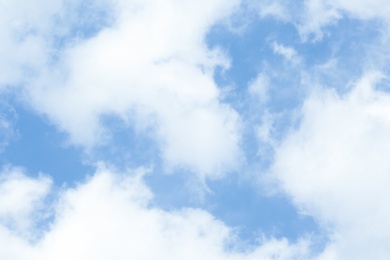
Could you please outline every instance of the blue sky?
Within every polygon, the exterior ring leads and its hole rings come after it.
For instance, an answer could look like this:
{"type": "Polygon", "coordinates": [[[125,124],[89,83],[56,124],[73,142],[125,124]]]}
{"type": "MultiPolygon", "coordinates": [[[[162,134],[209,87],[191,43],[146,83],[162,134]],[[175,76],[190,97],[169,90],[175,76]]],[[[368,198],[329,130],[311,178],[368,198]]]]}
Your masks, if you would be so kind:
{"type": "Polygon", "coordinates": [[[0,2],[0,134],[0,259],[387,259],[389,255],[390,207],[387,202],[390,164],[388,160],[390,138],[389,51],[389,5],[386,1],[314,0],[298,1],[292,4],[287,1],[210,0],[206,1],[118,0],[56,0],[51,2],[17,0],[0,2]]]}

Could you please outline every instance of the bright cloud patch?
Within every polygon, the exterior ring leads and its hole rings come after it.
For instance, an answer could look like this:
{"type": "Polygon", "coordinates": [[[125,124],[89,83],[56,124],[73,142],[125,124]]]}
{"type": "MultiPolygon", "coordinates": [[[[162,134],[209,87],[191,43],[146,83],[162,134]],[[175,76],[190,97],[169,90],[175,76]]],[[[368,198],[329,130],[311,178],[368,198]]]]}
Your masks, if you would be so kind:
{"type": "Polygon", "coordinates": [[[390,165],[387,156],[390,152],[389,147],[390,139],[389,94],[375,90],[376,74],[368,74],[361,79],[351,93],[341,97],[334,92],[326,90],[316,91],[305,103],[303,110],[303,121],[298,130],[293,132],[277,150],[273,173],[281,183],[282,188],[288,193],[299,208],[306,214],[314,215],[332,234],[332,244],[328,249],[325,259],[364,259],[368,258],[385,259],[390,253],[385,241],[389,241],[390,217],[390,208],[385,199],[389,192],[388,185],[390,178],[390,165]]]}
{"type": "MultiPolygon", "coordinates": [[[[119,174],[102,167],[95,175],[85,182],[72,189],[66,189],[61,191],[55,205],[54,220],[40,239],[33,242],[26,241],[16,228],[5,226],[4,215],[16,220],[35,210],[39,210],[38,204],[42,203],[49,187],[47,178],[33,179],[26,176],[14,169],[10,169],[5,179],[0,179],[0,191],[2,195],[8,195],[6,201],[0,201],[0,240],[2,245],[7,244],[7,247],[0,247],[0,257],[4,259],[141,259],[287,259],[303,257],[307,254],[307,242],[303,241],[292,245],[285,240],[272,239],[263,241],[257,248],[247,248],[243,245],[238,244],[231,229],[203,210],[189,208],[170,212],[149,206],[152,195],[141,179],[146,170],[140,169],[133,173],[119,174]],[[13,214],[24,212],[19,216],[13,214]]],[[[37,231],[33,228],[29,228],[30,234],[37,231]]]]}
{"type": "Polygon", "coordinates": [[[221,103],[221,94],[213,79],[215,66],[228,66],[227,60],[218,49],[210,50],[205,46],[204,37],[211,25],[229,15],[237,1],[211,1],[194,3],[158,1],[131,1],[127,3],[116,3],[115,23],[100,31],[97,35],[70,48],[62,51],[60,67],[49,67],[46,73],[26,91],[34,107],[45,114],[63,130],[69,133],[72,142],[90,148],[108,141],[110,133],[100,122],[100,117],[104,115],[114,115],[126,122],[132,121],[141,128],[152,128],[161,147],[163,158],[169,167],[186,167],[193,171],[214,177],[220,176],[226,170],[234,169],[239,164],[240,120],[239,115],[228,105],[221,103]]]}
{"type": "Polygon", "coordinates": [[[35,209],[43,206],[41,203],[43,198],[48,194],[51,184],[50,178],[42,177],[35,179],[26,177],[21,169],[7,168],[3,170],[0,176],[0,219],[2,224],[12,229],[23,234],[34,224],[36,215],[35,209]]]}

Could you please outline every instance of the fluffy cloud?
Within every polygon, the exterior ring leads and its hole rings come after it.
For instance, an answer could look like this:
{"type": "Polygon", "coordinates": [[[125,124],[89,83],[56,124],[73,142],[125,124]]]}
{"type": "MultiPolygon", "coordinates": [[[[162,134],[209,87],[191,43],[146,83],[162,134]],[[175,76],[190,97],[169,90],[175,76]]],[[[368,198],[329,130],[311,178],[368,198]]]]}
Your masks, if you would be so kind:
{"type": "Polygon", "coordinates": [[[332,242],[323,255],[323,259],[386,259],[390,253],[387,243],[390,239],[390,207],[386,200],[389,195],[388,184],[390,180],[390,164],[388,158],[390,151],[390,94],[375,89],[375,85],[381,76],[377,73],[368,73],[357,83],[355,88],[348,94],[341,96],[330,90],[315,90],[305,103],[302,110],[302,121],[300,127],[292,132],[277,149],[272,172],[279,183],[282,190],[289,194],[296,205],[306,214],[312,215],[329,230],[332,242]]]}
{"type": "Polygon", "coordinates": [[[51,184],[51,179],[42,176],[36,179],[27,177],[23,174],[23,169],[13,168],[6,167],[0,174],[0,222],[7,227],[26,236],[28,235],[28,231],[39,216],[36,214],[36,209],[40,208],[42,199],[49,193],[51,184]]]}
{"type": "Polygon", "coordinates": [[[40,35],[49,23],[50,17],[59,1],[52,1],[48,4],[43,1],[37,1],[34,3],[19,0],[17,1],[2,1],[0,4],[0,36],[2,40],[0,44],[0,68],[1,72],[0,79],[0,89],[9,86],[20,84],[29,76],[34,73],[36,68],[43,66],[45,58],[44,51],[45,44],[40,35]]]}
{"type": "MultiPolygon", "coordinates": [[[[250,249],[240,246],[231,229],[203,210],[189,208],[172,211],[166,211],[150,206],[152,195],[142,181],[145,170],[141,169],[123,174],[116,173],[102,166],[96,174],[74,188],[62,189],[54,206],[54,217],[46,232],[32,242],[13,228],[4,225],[4,216],[10,213],[39,211],[38,202],[44,203],[44,198],[50,185],[47,178],[34,179],[23,175],[19,170],[11,169],[3,175],[8,177],[0,179],[0,191],[8,193],[5,200],[0,200],[0,240],[1,244],[0,251],[0,258],[7,259],[194,259],[293,259],[307,256],[308,244],[304,241],[290,245],[287,240],[265,239],[259,247],[250,249]]],[[[20,218],[14,214],[11,214],[11,218],[20,218]]],[[[35,229],[30,227],[29,232],[34,233],[35,229]]]]}
{"type": "MultiPolygon", "coordinates": [[[[46,62],[44,67],[39,66],[39,75],[27,84],[23,92],[26,99],[36,110],[45,115],[63,131],[68,133],[73,144],[81,145],[89,149],[109,141],[111,132],[101,123],[101,116],[113,116],[121,119],[124,124],[131,122],[141,129],[153,129],[155,140],[160,144],[162,157],[168,168],[184,167],[196,172],[201,176],[217,177],[222,176],[224,172],[235,169],[240,161],[240,118],[232,108],[221,101],[221,91],[213,80],[215,66],[227,67],[230,63],[220,50],[208,48],[205,43],[205,37],[211,26],[229,16],[239,2],[235,0],[227,1],[214,0],[193,2],[181,1],[112,1],[107,4],[111,11],[111,23],[87,39],[75,39],[65,35],[61,41],[74,41],[74,44],[67,43],[65,49],[53,46],[47,38],[42,37],[50,47],[56,50],[56,61],[46,62]]],[[[31,60],[53,59],[52,55],[32,50],[31,60]]],[[[68,15],[64,6],[57,14],[68,15]]],[[[70,23],[68,30],[76,30],[74,23],[70,23]]]]}

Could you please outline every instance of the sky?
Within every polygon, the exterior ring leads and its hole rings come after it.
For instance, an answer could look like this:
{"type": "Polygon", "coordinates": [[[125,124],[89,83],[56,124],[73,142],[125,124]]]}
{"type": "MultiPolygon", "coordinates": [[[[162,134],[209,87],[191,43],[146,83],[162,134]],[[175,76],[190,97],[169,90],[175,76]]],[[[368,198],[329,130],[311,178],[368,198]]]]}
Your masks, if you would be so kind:
{"type": "Polygon", "coordinates": [[[307,259],[326,260],[349,259],[390,259],[390,226],[390,159],[390,2],[383,0],[200,0],[196,1],[182,0],[0,0],[0,259],[32,260],[91,259],[239,259],[307,259]]]}

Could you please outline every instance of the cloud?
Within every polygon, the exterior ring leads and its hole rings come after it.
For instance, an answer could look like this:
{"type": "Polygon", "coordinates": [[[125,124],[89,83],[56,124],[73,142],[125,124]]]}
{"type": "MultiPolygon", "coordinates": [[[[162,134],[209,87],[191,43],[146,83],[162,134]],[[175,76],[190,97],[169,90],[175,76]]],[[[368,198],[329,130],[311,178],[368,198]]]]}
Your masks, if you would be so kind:
{"type": "Polygon", "coordinates": [[[1,154],[4,150],[12,140],[18,137],[18,133],[15,129],[15,122],[17,121],[17,117],[15,111],[3,100],[1,100],[3,104],[1,105],[0,110],[0,152],[1,154]]]}
{"type": "Polygon", "coordinates": [[[272,48],[274,53],[282,56],[287,60],[293,64],[297,64],[300,62],[300,58],[297,53],[295,49],[293,47],[285,46],[276,42],[273,42],[272,44],[272,48]]]}
{"type": "Polygon", "coordinates": [[[317,41],[321,40],[331,32],[323,29],[327,27],[336,25],[341,19],[346,18],[365,20],[381,20],[388,24],[389,19],[388,15],[390,8],[388,1],[382,0],[369,1],[365,0],[354,1],[348,0],[314,0],[298,1],[293,4],[284,0],[276,1],[263,1],[255,7],[259,10],[260,17],[272,17],[278,20],[291,23],[295,25],[299,32],[302,40],[306,41],[308,40],[317,41]]]}
{"type": "Polygon", "coordinates": [[[297,1],[293,3],[283,0],[276,1],[262,1],[257,7],[261,18],[271,17],[282,21],[291,23],[298,29],[301,39],[305,41],[309,39],[314,41],[321,40],[323,36],[322,28],[329,25],[336,23],[342,16],[337,8],[328,1],[318,0],[297,1]]]}
{"type": "Polygon", "coordinates": [[[259,1],[256,6],[255,8],[259,10],[259,12],[260,16],[264,18],[267,17],[274,17],[280,20],[288,21],[290,18],[290,16],[287,9],[285,5],[289,3],[285,1],[271,1],[267,0],[269,1],[259,1]]]}
{"type": "MultiPolygon", "coordinates": [[[[101,116],[113,116],[121,119],[124,125],[131,122],[141,129],[151,129],[161,150],[161,155],[167,169],[185,168],[198,173],[202,176],[218,178],[228,171],[236,169],[240,163],[240,118],[237,112],[228,105],[223,103],[219,88],[214,81],[214,69],[218,66],[229,67],[228,59],[219,49],[209,49],[205,43],[205,37],[211,26],[229,16],[239,2],[235,0],[227,1],[212,0],[189,3],[182,1],[112,1],[107,4],[111,11],[112,21],[89,37],[75,39],[68,35],[62,36],[62,42],[75,42],[61,47],[51,45],[52,39],[43,36],[39,39],[56,50],[56,62],[46,62],[44,66],[38,64],[40,74],[25,85],[23,92],[26,101],[38,112],[45,115],[62,131],[69,133],[70,143],[90,149],[109,142],[111,131],[102,124],[101,116]]],[[[51,54],[33,51],[32,60],[53,59],[51,54]]],[[[66,30],[76,30],[78,24],[71,23],[63,25],[66,30]]],[[[66,7],[54,14],[68,15],[66,7]]],[[[85,15],[91,11],[87,9],[85,15]]]]}
{"type": "MultiPolygon", "coordinates": [[[[46,231],[36,240],[31,242],[14,229],[4,225],[4,218],[0,218],[0,242],[7,247],[0,247],[0,258],[5,259],[166,259],[290,259],[307,256],[308,244],[305,240],[292,245],[285,239],[264,239],[259,247],[253,248],[242,247],[234,236],[233,230],[203,210],[191,208],[185,208],[172,211],[165,211],[149,205],[153,195],[141,180],[146,170],[140,169],[125,173],[117,173],[101,165],[97,172],[86,181],[73,188],[62,188],[54,203],[54,216],[46,231]]],[[[46,177],[32,178],[25,175],[17,169],[10,168],[0,181],[0,191],[9,193],[4,202],[4,195],[0,202],[0,217],[12,212],[13,218],[20,219],[20,215],[32,217],[29,212],[36,211],[38,203],[45,203],[44,199],[50,186],[50,180],[46,177]]],[[[30,228],[31,233],[37,232],[36,228],[30,228]]]]}
{"type": "Polygon", "coordinates": [[[102,26],[108,24],[108,14],[111,10],[108,5],[108,1],[103,0],[95,1],[94,0],[81,2],[77,0],[71,0],[67,1],[59,0],[55,0],[48,2],[41,0],[31,2],[23,0],[16,0],[14,1],[3,1],[0,5],[0,36],[2,40],[0,44],[0,69],[2,72],[0,76],[0,94],[7,88],[20,88],[27,85],[31,85],[42,72],[46,70],[48,65],[55,63],[59,58],[61,51],[60,49],[66,46],[73,45],[90,35],[102,26]]]}
{"type": "MultiPolygon", "coordinates": [[[[32,178],[24,176],[23,169],[7,167],[2,170],[0,177],[0,222],[7,227],[26,236],[28,235],[28,231],[36,220],[35,210],[41,206],[42,199],[49,193],[51,185],[51,180],[47,177],[41,176],[37,178],[32,178]]],[[[31,240],[33,237],[29,237],[31,240]]]]}
{"type": "Polygon", "coordinates": [[[390,254],[386,241],[389,241],[390,220],[390,208],[385,198],[390,195],[387,185],[390,180],[389,172],[390,168],[388,157],[390,140],[389,136],[390,126],[389,108],[390,98],[388,93],[376,89],[375,86],[381,78],[381,73],[373,72],[365,75],[358,81],[350,93],[340,96],[332,90],[316,89],[306,101],[302,109],[302,121],[298,129],[292,131],[276,150],[275,159],[271,172],[277,180],[282,190],[289,195],[299,209],[305,214],[311,215],[318,220],[329,233],[332,242],[324,253],[324,259],[365,259],[369,258],[384,259],[390,254]]]}
{"type": "MultiPolygon", "coordinates": [[[[93,1],[83,4],[78,1],[53,1],[49,4],[39,0],[33,4],[17,0],[0,3],[0,71],[0,91],[16,88],[12,94],[23,100],[28,107],[45,116],[62,131],[67,133],[71,144],[81,146],[88,152],[109,145],[115,128],[104,120],[111,117],[119,120],[125,129],[137,128],[135,140],[150,134],[160,150],[150,160],[162,160],[166,171],[192,171],[201,179],[222,177],[228,172],[240,169],[244,149],[250,150],[241,143],[244,121],[235,109],[226,102],[214,78],[216,69],[230,67],[229,57],[219,48],[210,49],[205,40],[212,26],[229,17],[240,4],[240,0],[183,1],[169,0],[93,1]]],[[[249,85],[248,92],[257,98],[259,108],[254,110],[247,104],[242,104],[241,112],[262,122],[254,131],[261,143],[259,153],[265,163],[274,155],[269,177],[290,197],[301,212],[314,217],[329,234],[329,242],[319,259],[380,259],[390,253],[385,242],[389,240],[390,210],[386,203],[389,165],[388,161],[390,120],[389,94],[374,87],[380,83],[381,73],[367,73],[348,94],[340,94],[330,89],[312,89],[310,85],[325,74],[323,82],[333,77],[349,59],[338,54],[344,52],[335,47],[329,61],[318,55],[320,64],[308,64],[317,58],[302,60],[296,50],[308,55],[323,48],[318,45],[283,45],[275,41],[272,46],[274,53],[283,56],[288,63],[270,64],[264,54],[264,69],[249,85]],[[300,125],[286,134],[284,130],[306,91],[312,91],[302,108],[302,120],[300,125]]],[[[192,259],[314,259],[310,246],[310,238],[292,243],[286,239],[260,238],[257,246],[247,246],[237,239],[234,230],[203,209],[184,208],[167,211],[153,205],[153,195],[143,182],[144,169],[122,173],[103,167],[85,181],[72,188],[63,187],[56,191],[51,179],[45,176],[29,177],[20,169],[8,167],[0,175],[0,244],[7,244],[7,248],[0,248],[0,258],[11,259],[192,259]]],[[[310,0],[292,4],[284,1],[262,1],[259,5],[261,18],[271,16],[294,25],[303,40],[324,40],[328,29],[344,17],[355,19],[382,19],[386,24],[389,5],[383,1],[332,1],[310,0]]],[[[0,129],[8,133],[13,126],[8,119],[0,118],[0,129]]],[[[359,54],[369,55],[375,51],[365,49],[368,45],[358,43],[359,54]]],[[[380,67],[379,61],[372,57],[373,66],[380,67]]],[[[376,48],[385,63],[387,56],[376,48]]],[[[381,48],[386,49],[386,39],[382,39],[381,48]]]]}
{"type": "Polygon", "coordinates": [[[321,40],[324,34],[322,30],[323,27],[335,24],[342,17],[337,9],[326,1],[318,0],[310,0],[305,2],[305,14],[302,18],[298,24],[298,28],[302,38],[306,40],[310,35],[314,36],[313,40],[321,40]]]}
{"type": "Polygon", "coordinates": [[[388,13],[390,10],[390,5],[388,1],[378,0],[373,1],[361,0],[357,1],[345,0],[309,0],[305,1],[304,18],[298,23],[300,32],[305,39],[311,34],[314,34],[314,39],[318,40],[322,38],[324,33],[322,29],[323,28],[330,25],[334,25],[339,20],[346,17],[356,19],[368,20],[371,19],[379,19],[388,22],[388,13]]]}
{"type": "Polygon", "coordinates": [[[382,0],[369,1],[365,0],[352,1],[350,0],[331,0],[333,1],[328,1],[330,5],[333,5],[334,7],[347,12],[351,15],[363,19],[374,19],[378,18],[386,20],[390,19],[387,14],[390,10],[390,5],[388,1],[382,0]]]}
{"type": "Polygon", "coordinates": [[[0,44],[0,69],[2,72],[0,76],[0,91],[6,87],[14,86],[26,81],[34,73],[36,69],[43,66],[45,58],[45,43],[42,39],[40,34],[46,30],[46,25],[50,24],[50,17],[59,1],[53,1],[45,4],[43,0],[32,3],[25,1],[18,0],[16,1],[3,1],[0,5],[1,9],[0,22],[0,36],[2,40],[0,44]]]}
{"type": "Polygon", "coordinates": [[[257,98],[260,103],[263,104],[267,102],[269,97],[268,93],[269,89],[269,80],[268,76],[264,73],[259,73],[256,78],[249,83],[248,90],[249,94],[257,98]]]}

